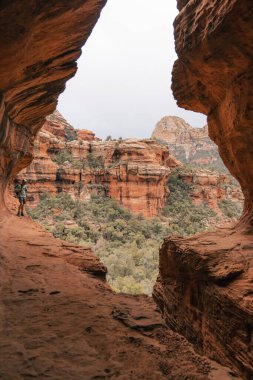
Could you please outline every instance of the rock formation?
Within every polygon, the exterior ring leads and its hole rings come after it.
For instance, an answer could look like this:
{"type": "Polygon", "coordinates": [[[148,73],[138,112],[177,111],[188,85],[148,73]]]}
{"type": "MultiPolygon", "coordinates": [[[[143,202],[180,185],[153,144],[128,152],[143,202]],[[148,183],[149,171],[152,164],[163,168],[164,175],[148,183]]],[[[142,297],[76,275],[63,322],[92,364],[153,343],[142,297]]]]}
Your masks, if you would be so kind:
{"type": "Polygon", "coordinates": [[[92,132],[73,129],[60,114],[57,112],[48,117],[34,144],[35,157],[31,165],[20,173],[20,177],[25,177],[29,183],[29,200],[31,205],[38,204],[41,194],[47,193],[55,195],[60,192],[65,192],[76,198],[84,200],[89,198],[92,194],[102,194],[114,198],[125,207],[135,213],[141,213],[148,217],[158,215],[163,209],[169,192],[167,186],[170,169],[178,165],[177,161],[170,155],[168,149],[153,140],[137,140],[133,139],[114,141],[98,141],[92,132]],[[63,161],[59,162],[61,156],[63,161]]]}
{"type": "Polygon", "coordinates": [[[242,241],[242,235],[235,232],[233,228],[229,228],[203,234],[186,239],[172,237],[165,240],[160,252],[159,278],[154,290],[154,297],[162,312],[168,326],[186,337],[200,353],[204,354],[219,362],[229,366],[239,373],[247,380],[253,377],[253,352],[252,348],[253,304],[252,300],[253,296],[252,282],[253,270],[253,241],[251,235],[245,236],[242,241]]]}
{"type": "Polygon", "coordinates": [[[182,170],[179,175],[179,176],[185,183],[189,184],[191,188],[189,192],[194,204],[199,205],[207,204],[212,210],[219,214],[221,213],[219,207],[218,202],[222,200],[230,200],[234,202],[243,203],[243,196],[240,187],[232,183],[231,177],[225,174],[216,173],[205,169],[195,169],[186,171],[182,170]]]}
{"type": "MultiPolygon", "coordinates": [[[[20,220],[5,210],[4,193],[9,179],[31,162],[34,139],[46,116],[54,111],[59,93],[64,89],[65,83],[76,71],[76,60],[99,15],[105,0],[64,0],[42,1],[25,0],[21,1],[2,1],[0,7],[1,49],[0,68],[1,127],[0,152],[0,315],[0,378],[4,380],[10,379],[39,378],[75,380],[97,378],[158,379],[178,379],[186,373],[198,380],[232,378],[231,371],[195,354],[191,346],[181,337],[165,328],[151,300],[145,297],[132,297],[113,294],[104,281],[105,269],[92,253],[74,245],[56,240],[27,218],[20,220]],[[182,363],[178,367],[178,357],[182,363]]],[[[76,152],[80,148],[74,144],[72,150],[76,152]]]]}
{"type": "Polygon", "coordinates": [[[179,58],[174,65],[173,76],[173,89],[175,97],[181,107],[203,113],[208,116],[208,122],[209,136],[218,146],[220,154],[225,164],[241,185],[245,198],[245,210],[242,222],[247,228],[251,228],[253,221],[253,170],[252,149],[253,143],[252,125],[252,73],[253,29],[252,22],[253,12],[251,0],[213,1],[210,5],[207,0],[197,1],[190,0],[178,2],[180,12],[175,22],[175,28],[176,50],[179,58]]]}
{"type": "MultiPolygon", "coordinates": [[[[73,379],[104,378],[151,379],[179,379],[187,376],[194,379],[229,379],[237,377],[231,371],[196,355],[184,339],[164,328],[152,302],[144,297],[132,297],[113,294],[104,282],[105,269],[89,252],[54,239],[27,219],[18,219],[5,210],[4,194],[8,181],[31,161],[34,138],[48,114],[55,110],[58,95],[64,89],[65,83],[76,71],[76,60],[100,13],[105,0],[89,0],[17,1],[2,1],[0,9],[1,30],[0,87],[1,108],[0,171],[0,294],[0,377],[5,380],[26,378],[73,379]],[[97,274],[99,278],[95,278],[90,274],[97,274]]],[[[181,60],[176,64],[174,76],[178,81],[174,88],[181,105],[208,113],[210,133],[220,147],[220,151],[229,168],[241,183],[245,197],[244,231],[249,232],[252,224],[252,149],[250,97],[252,89],[252,5],[250,0],[194,1],[180,0],[182,11],[176,24],[177,46],[181,60]]],[[[196,250],[189,250],[193,260],[184,260],[187,270],[178,271],[185,255],[177,251],[173,275],[169,275],[168,264],[164,262],[162,276],[168,287],[162,287],[162,292],[172,293],[169,284],[175,291],[173,314],[177,314],[177,295],[185,289],[191,295],[190,284],[194,285],[200,293],[194,293],[190,300],[193,306],[188,314],[185,308],[182,332],[187,336],[189,321],[195,320],[191,325],[192,336],[198,334],[199,339],[193,339],[199,349],[234,367],[248,379],[252,376],[252,258],[252,235],[245,235],[239,246],[240,237],[231,229],[231,241],[223,239],[219,250],[215,249],[217,244],[217,234],[199,243],[194,239],[196,250]],[[188,290],[183,284],[182,272],[186,274],[188,290]],[[201,345],[201,334],[210,344],[201,345]]],[[[165,297],[156,295],[166,314],[165,297]]],[[[186,299],[179,307],[187,306],[186,299]]],[[[79,149],[75,144],[73,150],[79,149]]]]}
{"type": "MultiPolygon", "coordinates": [[[[63,192],[71,195],[72,199],[88,200],[93,195],[105,195],[111,197],[135,214],[141,213],[148,217],[160,214],[165,206],[169,191],[168,182],[170,171],[180,165],[169,153],[168,148],[153,140],[148,139],[142,140],[133,139],[113,141],[99,141],[91,131],[83,130],[75,130],[63,117],[57,110],[47,118],[34,143],[34,161],[20,173],[18,177],[27,179],[29,183],[29,206],[33,207],[38,204],[43,194],[47,193],[53,195],[63,192]]],[[[210,170],[197,168],[180,172],[180,178],[185,182],[191,185],[190,195],[196,205],[206,204],[217,213],[222,214],[217,203],[223,199],[230,199],[237,202],[242,202],[243,198],[239,187],[231,184],[231,179],[228,175],[211,172],[210,170]]]]}
{"type": "Polygon", "coordinates": [[[224,0],[199,0],[178,1],[179,14],[175,22],[176,49],[179,57],[174,66],[173,73],[173,90],[179,106],[206,114],[208,118],[208,128],[210,137],[218,146],[222,159],[235,178],[240,182],[245,199],[244,213],[238,225],[220,229],[214,233],[206,233],[189,239],[171,238],[166,239],[160,253],[160,275],[154,291],[154,295],[168,325],[188,338],[200,352],[235,369],[246,380],[253,379],[253,351],[252,347],[253,327],[253,288],[252,284],[253,268],[253,166],[252,101],[253,9],[251,0],[224,0]]]}
{"type": "Polygon", "coordinates": [[[231,380],[236,379],[228,368],[223,368],[216,363],[196,354],[190,344],[181,336],[166,327],[152,299],[146,296],[130,296],[113,293],[104,280],[105,269],[92,253],[77,246],[54,238],[29,219],[20,219],[2,212],[0,218],[0,371],[1,380],[32,378],[41,379],[85,380],[98,378],[103,379],[123,379],[164,380],[168,379],[175,380],[184,379],[187,372],[188,378],[196,380],[231,380]]]}
{"type": "Polygon", "coordinates": [[[73,126],[69,124],[65,118],[61,115],[59,111],[55,110],[54,112],[46,117],[46,120],[43,126],[43,130],[48,132],[57,138],[65,142],[76,140],[83,141],[98,141],[99,139],[95,137],[95,133],[91,131],[83,129],[81,130],[75,130],[73,126]]]}
{"type": "Polygon", "coordinates": [[[164,116],[157,124],[152,134],[152,137],[160,141],[168,144],[170,151],[177,159],[183,163],[186,163],[202,165],[211,165],[218,169],[226,170],[224,165],[219,155],[218,148],[212,141],[208,135],[208,127],[206,126],[202,128],[194,128],[187,123],[182,118],[171,116],[164,116]]]}
{"type": "Polygon", "coordinates": [[[100,12],[107,0],[74,0],[70,2],[66,0],[49,2],[28,0],[23,1],[4,1],[0,8],[0,18],[1,22],[0,31],[1,37],[0,48],[2,53],[0,60],[0,118],[1,128],[0,151],[0,207],[4,207],[4,193],[9,179],[32,161],[32,146],[36,134],[43,124],[46,116],[55,110],[58,96],[65,89],[65,82],[75,74],[77,68],[76,61],[81,53],[81,48],[86,41],[99,17],[100,12]]]}

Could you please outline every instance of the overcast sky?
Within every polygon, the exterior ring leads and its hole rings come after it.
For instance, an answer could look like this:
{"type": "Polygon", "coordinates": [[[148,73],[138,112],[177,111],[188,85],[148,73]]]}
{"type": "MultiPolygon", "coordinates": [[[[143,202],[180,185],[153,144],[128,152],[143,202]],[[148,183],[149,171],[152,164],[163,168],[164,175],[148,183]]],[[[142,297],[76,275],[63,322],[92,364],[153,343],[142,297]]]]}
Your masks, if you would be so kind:
{"type": "Polygon", "coordinates": [[[200,127],[206,123],[206,118],[202,115],[183,110],[177,107],[170,88],[171,84],[171,72],[173,63],[176,58],[174,50],[173,21],[177,13],[176,0],[108,0],[100,18],[83,50],[82,55],[78,62],[78,71],[75,77],[68,82],[66,90],[60,97],[58,108],[65,118],[76,128],[88,129],[94,131],[98,137],[104,138],[109,135],[116,137],[150,137],[156,123],[165,115],[174,115],[182,117],[193,126],[200,127]]]}

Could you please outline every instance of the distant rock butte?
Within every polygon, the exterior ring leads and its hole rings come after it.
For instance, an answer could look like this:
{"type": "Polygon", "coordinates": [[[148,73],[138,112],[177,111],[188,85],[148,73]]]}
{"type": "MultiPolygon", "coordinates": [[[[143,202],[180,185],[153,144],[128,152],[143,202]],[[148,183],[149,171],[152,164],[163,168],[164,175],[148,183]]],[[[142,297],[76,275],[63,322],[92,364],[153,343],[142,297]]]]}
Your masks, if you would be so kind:
{"type": "Polygon", "coordinates": [[[194,128],[187,123],[181,118],[173,116],[164,116],[157,124],[152,134],[152,138],[160,140],[168,144],[172,154],[183,163],[206,164],[214,164],[225,168],[219,155],[217,146],[212,142],[208,135],[208,129],[207,125],[202,128],[194,128]]]}
{"type": "Polygon", "coordinates": [[[125,207],[135,213],[141,213],[145,216],[150,217],[158,214],[163,210],[169,192],[167,184],[171,169],[180,164],[170,155],[167,147],[163,146],[154,140],[139,140],[133,139],[114,141],[98,141],[93,132],[82,130],[75,130],[57,111],[49,117],[36,138],[34,145],[34,153],[35,157],[31,165],[22,171],[19,176],[24,177],[29,181],[29,201],[34,205],[38,203],[41,194],[46,193],[55,195],[62,192],[70,194],[73,198],[85,200],[89,199],[92,194],[102,194],[114,198],[125,207]],[[65,162],[57,163],[57,156],[67,153],[65,162]]]}

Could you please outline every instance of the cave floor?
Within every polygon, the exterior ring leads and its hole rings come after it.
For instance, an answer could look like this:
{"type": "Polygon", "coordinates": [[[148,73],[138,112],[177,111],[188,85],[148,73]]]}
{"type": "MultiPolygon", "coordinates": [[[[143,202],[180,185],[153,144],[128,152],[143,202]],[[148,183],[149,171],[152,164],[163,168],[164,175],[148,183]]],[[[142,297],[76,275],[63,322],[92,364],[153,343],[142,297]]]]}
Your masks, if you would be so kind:
{"type": "Polygon", "coordinates": [[[14,380],[35,378],[40,379],[86,380],[91,379],[173,379],[177,380],[186,379],[236,379],[229,370],[196,354],[189,343],[182,337],[165,327],[152,299],[145,296],[134,296],[115,294],[101,278],[103,267],[90,252],[74,245],[58,240],[27,217],[20,219],[8,213],[1,213],[0,219],[0,378],[4,380],[14,380]]]}

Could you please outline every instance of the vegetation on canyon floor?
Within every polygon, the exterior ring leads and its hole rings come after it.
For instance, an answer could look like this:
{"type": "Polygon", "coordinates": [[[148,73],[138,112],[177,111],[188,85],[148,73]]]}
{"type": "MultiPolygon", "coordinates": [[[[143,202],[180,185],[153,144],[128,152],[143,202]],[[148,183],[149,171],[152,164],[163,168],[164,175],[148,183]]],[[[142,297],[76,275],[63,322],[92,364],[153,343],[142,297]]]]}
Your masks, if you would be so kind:
{"type": "MultiPolygon", "coordinates": [[[[45,195],[38,206],[29,212],[31,217],[39,221],[56,237],[86,246],[91,246],[97,256],[99,256],[108,269],[108,281],[116,291],[134,294],[140,293],[151,294],[158,270],[158,256],[159,248],[164,238],[169,235],[178,234],[185,236],[191,235],[207,229],[215,228],[219,219],[216,213],[205,205],[196,207],[189,196],[190,186],[180,179],[179,172],[175,171],[171,176],[169,183],[171,193],[163,215],[152,219],[146,219],[141,215],[133,215],[118,204],[111,198],[99,196],[92,196],[91,200],[86,202],[71,199],[68,195],[62,193],[55,197],[45,195]]],[[[223,213],[229,217],[239,217],[241,211],[239,206],[223,200],[221,206],[223,213]]]]}

